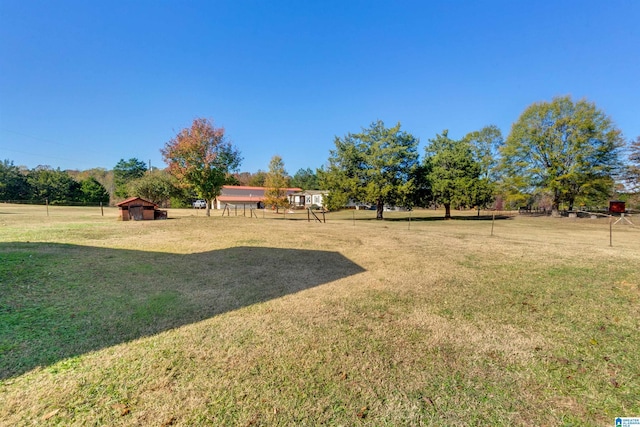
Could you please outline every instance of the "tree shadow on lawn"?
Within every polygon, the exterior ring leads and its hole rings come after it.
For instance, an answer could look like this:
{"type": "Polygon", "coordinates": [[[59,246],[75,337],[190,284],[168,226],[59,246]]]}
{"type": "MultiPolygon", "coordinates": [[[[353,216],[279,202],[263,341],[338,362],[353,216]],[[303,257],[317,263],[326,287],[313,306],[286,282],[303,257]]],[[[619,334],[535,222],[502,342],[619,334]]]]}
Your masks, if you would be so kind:
{"type": "Polygon", "coordinates": [[[19,375],[39,366],[47,366],[65,358],[75,356],[203,320],[223,313],[297,292],[366,271],[337,252],[259,247],[239,247],[187,255],[42,243],[0,243],[0,380],[19,375]]]}
{"type": "MultiPolygon", "coordinates": [[[[384,218],[383,221],[396,222],[408,222],[409,220],[413,222],[430,222],[450,220],[454,221],[463,220],[491,221],[494,219],[493,215],[486,215],[476,216],[478,215],[458,216],[452,215],[450,219],[445,219],[444,216],[416,216],[397,218],[384,218]]],[[[504,215],[495,215],[495,220],[512,220],[514,216],[504,215]]],[[[365,221],[376,221],[375,217],[370,218],[355,218],[356,221],[362,220],[365,221]]]]}

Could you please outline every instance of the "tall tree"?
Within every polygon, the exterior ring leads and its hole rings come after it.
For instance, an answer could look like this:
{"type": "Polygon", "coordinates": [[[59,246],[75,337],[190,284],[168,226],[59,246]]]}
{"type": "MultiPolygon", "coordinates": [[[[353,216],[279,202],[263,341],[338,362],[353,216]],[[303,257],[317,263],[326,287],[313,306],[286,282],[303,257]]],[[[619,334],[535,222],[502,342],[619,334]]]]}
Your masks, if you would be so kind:
{"type": "Polygon", "coordinates": [[[93,178],[105,188],[108,192],[110,196],[113,196],[115,191],[114,184],[114,174],[113,170],[109,170],[99,167],[94,168],[81,171],[73,170],[67,170],[66,172],[73,178],[77,181],[81,183],[88,178],[93,178]]]}
{"type": "Polygon", "coordinates": [[[319,190],[320,188],[317,174],[313,170],[309,168],[304,169],[300,168],[294,175],[291,180],[291,185],[294,187],[298,187],[304,190],[319,190]]]}
{"type": "Polygon", "coordinates": [[[535,103],[528,107],[513,125],[502,151],[504,169],[509,176],[521,176],[520,183],[527,187],[522,190],[533,194],[535,190],[547,192],[552,196],[552,213],[557,216],[560,204],[566,202],[571,210],[577,197],[588,191],[610,191],[596,184],[614,175],[619,165],[618,153],[623,143],[621,132],[607,115],[596,107],[594,103],[583,100],[573,102],[570,96],[554,98],[551,102],[535,103]]]}
{"type": "Polygon", "coordinates": [[[266,173],[265,184],[265,198],[264,203],[268,206],[275,206],[277,212],[280,207],[285,207],[289,205],[289,202],[286,190],[288,186],[288,178],[282,158],[277,155],[271,159],[268,172],[266,173]]]}
{"type": "Polygon", "coordinates": [[[432,185],[429,179],[429,175],[431,170],[431,166],[427,161],[420,164],[417,164],[410,173],[410,178],[412,181],[412,190],[410,196],[410,206],[428,207],[433,204],[434,200],[433,196],[432,185]]]}
{"type": "Polygon", "coordinates": [[[383,219],[383,209],[385,204],[396,204],[411,205],[414,185],[411,175],[418,162],[418,140],[410,134],[400,130],[400,122],[391,128],[385,128],[384,123],[379,120],[356,134],[349,133],[344,138],[335,137],[335,150],[331,150],[327,168],[321,171],[321,185],[328,190],[327,204],[330,209],[342,208],[350,200],[366,203],[374,203],[376,207],[376,219],[383,219]]]}
{"type": "Polygon", "coordinates": [[[32,194],[33,200],[44,201],[45,199],[52,204],[67,204],[80,201],[82,196],[80,184],[76,181],[67,173],[59,169],[53,169],[48,166],[39,166],[29,172],[27,179],[30,185],[33,190],[32,194]]]}
{"type": "Polygon", "coordinates": [[[92,177],[88,177],[80,182],[80,190],[81,192],[80,201],[86,204],[91,204],[108,203],[110,198],[109,192],[107,191],[105,187],[94,178],[92,177]]]}
{"type": "Polygon", "coordinates": [[[502,133],[498,127],[494,125],[488,125],[478,131],[470,132],[463,139],[471,145],[474,158],[480,166],[480,172],[479,179],[475,184],[472,193],[472,204],[476,206],[480,216],[480,209],[484,207],[495,199],[495,194],[500,177],[498,165],[499,161],[500,149],[504,143],[502,133]]]}
{"type": "Polygon", "coordinates": [[[136,158],[131,158],[126,161],[122,159],[116,164],[113,170],[115,191],[114,192],[117,197],[125,198],[129,196],[128,189],[128,185],[130,182],[143,176],[147,170],[146,163],[136,158]]]}
{"type": "Polygon", "coordinates": [[[169,171],[156,169],[133,181],[129,185],[129,192],[134,195],[150,201],[159,205],[166,206],[171,198],[181,196],[181,191],[178,187],[178,183],[174,177],[167,172],[169,171]]]}
{"type": "Polygon", "coordinates": [[[6,160],[0,162],[0,200],[7,200],[22,201],[30,199],[31,189],[26,177],[17,166],[14,165],[12,161],[6,160]]]}
{"type": "Polygon", "coordinates": [[[500,149],[504,144],[502,133],[498,127],[494,125],[489,125],[479,130],[468,133],[463,139],[472,145],[475,160],[479,163],[481,169],[480,176],[494,182],[498,180],[498,170],[500,149]]]}
{"type": "Polygon", "coordinates": [[[169,141],[165,145],[161,152],[165,161],[169,167],[169,172],[174,176],[184,185],[193,189],[199,197],[207,201],[206,215],[210,217],[210,208],[214,199],[219,195],[223,185],[227,184],[229,175],[238,168],[242,160],[239,151],[226,139],[224,128],[216,128],[209,120],[202,118],[195,118],[190,128],[185,128],[169,141]]]}
{"type": "Polygon", "coordinates": [[[627,169],[625,178],[631,187],[631,191],[640,192],[640,135],[634,141],[630,142],[629,151],[629,165],[627,169]]]}
{"type": "Polygon", "coordinates": [[[444,130],[442,134],[438,134],[435,139],[431,139],[429,144],[426,148],[425,164],[428,171],[427,179],[430,183],[434,201],[441,204],[445,207],[445,219],[451,219],[451,205],[459,207],[469,207],[485,205],[492,199],[492,191],[488,178],[481,178],[482,168],[480,162],[474,158],[474,148],[466,139],[454,140],[448,137],[448,131],[444,130]]]}

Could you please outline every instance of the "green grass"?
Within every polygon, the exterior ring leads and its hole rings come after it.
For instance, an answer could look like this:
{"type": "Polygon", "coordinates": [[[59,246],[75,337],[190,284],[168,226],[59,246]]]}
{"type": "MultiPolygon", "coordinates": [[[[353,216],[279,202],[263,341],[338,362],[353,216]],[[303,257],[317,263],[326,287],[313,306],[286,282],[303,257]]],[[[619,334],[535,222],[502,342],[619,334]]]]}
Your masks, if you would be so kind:
{"type": "Polygon", "coordinates": [[[206,216],[194,210],[170,210],[168,221],[118,222],[116,210],[107,209],[103,218],[96,209],[50,207],[49,216],[38,207],[0,205],[0,425],[391,425],[612,425],[614,417],[640,415],[640,229],[616,225],[610,248],[608,221],[516,217],[496,221],[492,238],[490,217],[467,221],[473,214],[442,222],[442,212],[385,213],[386,221],[370,220],[375,211],[327,213],[327,224],[308,223],[304,213],[281,215],[266,213],[264,218],[206,216]]]}

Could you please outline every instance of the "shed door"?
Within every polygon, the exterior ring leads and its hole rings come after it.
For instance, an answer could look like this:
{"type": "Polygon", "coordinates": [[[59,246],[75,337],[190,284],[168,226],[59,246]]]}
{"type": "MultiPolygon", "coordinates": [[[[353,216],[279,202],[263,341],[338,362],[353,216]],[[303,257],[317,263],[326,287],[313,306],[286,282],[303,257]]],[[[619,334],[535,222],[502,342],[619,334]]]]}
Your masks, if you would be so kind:
{"type": "Polygon", "coordinates": [[[142,204],[137,206],[129,206],[129,215],[132,220],[143,220],[143,208],[142,204]]]}

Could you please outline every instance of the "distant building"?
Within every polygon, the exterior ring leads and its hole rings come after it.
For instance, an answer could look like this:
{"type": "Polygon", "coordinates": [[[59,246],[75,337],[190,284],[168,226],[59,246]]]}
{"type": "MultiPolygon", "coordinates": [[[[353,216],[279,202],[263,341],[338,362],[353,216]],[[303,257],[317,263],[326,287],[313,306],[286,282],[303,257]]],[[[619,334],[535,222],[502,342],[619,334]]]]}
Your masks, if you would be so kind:
{"type": "MultiPolygon", "coordinates": [[[[267,188],[263,187],[237,186],[223,186],[221,193],[216,199],[215,208],[218,209],[224,209],[225,205],[255,208],[264,208],[265,192],[267,188]]],[[[301,188],[286,188],[284,193],[288,196],[301,191],[301,188]]]]}

